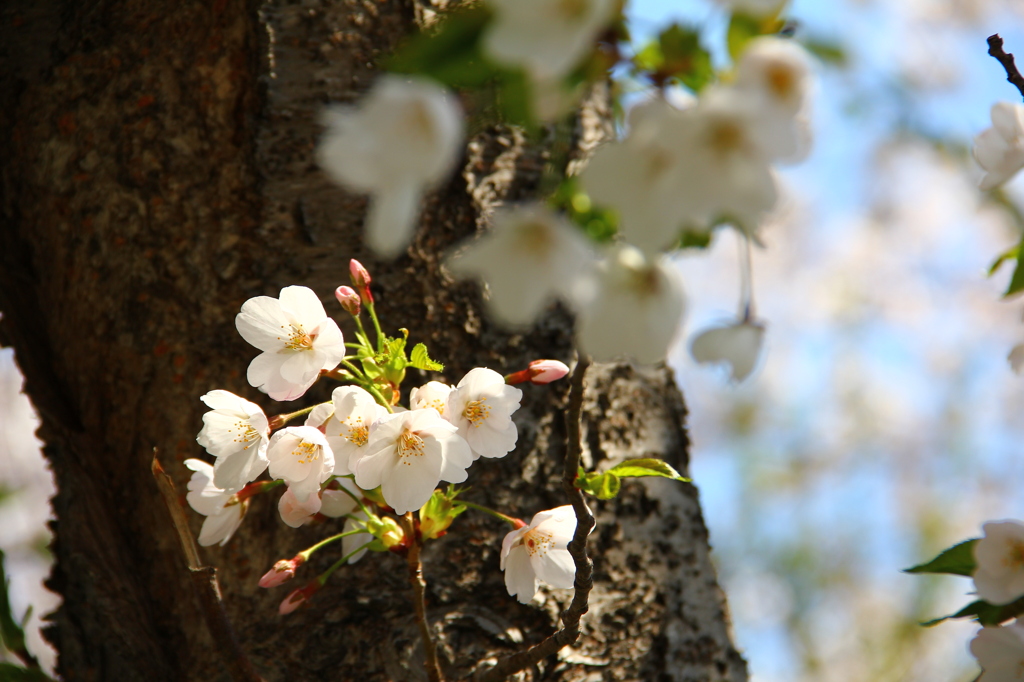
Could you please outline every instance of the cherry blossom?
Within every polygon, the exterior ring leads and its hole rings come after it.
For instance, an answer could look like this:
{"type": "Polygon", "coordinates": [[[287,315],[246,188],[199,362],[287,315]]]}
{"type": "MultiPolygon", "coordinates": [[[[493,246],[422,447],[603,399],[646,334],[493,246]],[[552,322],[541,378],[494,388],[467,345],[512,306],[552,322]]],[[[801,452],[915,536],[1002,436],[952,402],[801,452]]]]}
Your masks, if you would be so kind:
{"type": "Polygon", "coordinates": [[[724,363],[729,366],[732,380],[742,382],[753,370],[760,355],[765,330],[762,324],[751,321],[741,321],[731,324],[708,328],[695,336],[691,344],[691,352],[695,360],[700,363],[724,363]]]}
{"type": "Polygon", "coordinates": [[[500,558],[500,567],[505,573],[505,583],[509,594],[517,597],[518,601],[525,604],[530,602],[537,592],[539,580],[559,589],[568,589],[573,587],[575,576],[575,564],[567,548],[575,532],[577,521],[572,506],[567,505],[535,514],[529,525],[509,532],[503,540],[500,558]]]}
{"type": "Polygon", "coordinates": [[[407,246],[413,234],[421,196],[427,188],[440,182],[449,174],[462,151],[463,115],[455,95],[433,81],[409,76],[382,75],[357,107],[333,107],[323,115],[327,130],[317,150],[318,163],[337,183],[354,191],[372,194],[365,224],[365,238],[368,245],[383,257],[395,257],[407,246]]]}
{"type": "Polygon", "coordinates": [[[360,387],[352,386],[342,386],[333,390],[331,403],[320,405],[307,417],[306,425],[322,428],[335,456],[335,474],[342,475],[351,473],[351,460],[364,450],[367,444],[371,426],[379,418],[387,414],[387,409],[378,404],[372,395],[360,387]]]}
{"type": "MultiPolygon", "coordinates": [[[[274,434],[268,447],[269,473],[274,479],[283,479],[299,504],[308,508],[314,504],[308,501],[310,496],[318,496],[320,485],[331,476],[335,468],[334,455],[323,433],[312,426],[285,427],[274,434]]],[[[319,510],[319,497],[316,506],[319,510]]]]}
{"type": "Polygon", "coordinates": [[[380,486],[385,501],[399,514],[418,509],[429,499],[440,480],[456,483],[464,481],[473,459],[469,446],[457,433],[457,427],[443,419],[436,410],[427,408],[386,415],[378,420],[370,434],[368,445],[350,462],[357,485],[367,491],[380,486]]]}
{"type": "Polygon", "coordinates": [[[650,261],[637,248],[622,244],[610,252],[597,273],[592,290],[579,311],[577,333],[581,348],[599,362],[609,361],[620,356],[630,356],[643,365],[664,360],[684,314],[684,297],[680,276],[665,257],[650,261]]]}
{"type": "Polygon", "coordinates": [[[1015,621],[1011,624],[999,627],[985,627],[980,629],[970,644],[970,650],[982,668],[983,673],[975,682],[1020,682],[1024,668],[1024,625],[1019,621],[1015,621]]]}
{"type": "Polygon", "coordinates": [[[1024,524],[1016,521],[987,522],[983,525],[984,537],[979,540],[974,547],[974,555],[977,567],[973,576],[975,586],[978,596],[987,602],[998,605],[1009,603],[1024,595],[1024,524]]]}
{"type": "Polygon", "coordinates": [[[630,112],[628,136],[622,141],[610,143],[599,148],[580,176],[581,186],[595,203],[613,208],[620,217],[619,233],[624,240],[652,254],[671,245],[678,239],[686,213],[686,197],[680,190],[682,167],[687,150],[684,137],[687,133],[688,115],[660,97],[634,107],[630,112]]]}
{"type": "Polygon", "coordinates": [[[316,381],[320,371],[334,369],[346,355],[343,336],[335,321],[327,316],[320,300],[312,290],[301,286],[289,286],[281,290],[279,300],[265,295],[247,300],[236,318],[236,327],[246,341],[264,352],[250,363],[247,374],[249,383],[277,400],[284,401],[297,399],[316,381]]]}
{"type": "Polygon", "coordinates": [[[977,162],[985,172],[980,182],[981,190],[990,190],[1005,182],[1015,175],[1024,165],[1024,105],[1005,102],[998,102],[991,107],[992,127],[984,130],[974,140],[973,155],[977,162]]]}
{"type": "Polygon", "coordinates": [[[791,40],[765,36],[754,39],[746,47],[737,64],[736,88],[754,98],[754,105],[759,112],[755,129],[759,145],[773,160],[796,161],[805,157],[810,147],[809,107],[811,83],[811,67],[807,52],[797,43],[791,40]]]}
{"type": "Polygon", "coordinates": [[[311,521],[321,508],[321,497],[316,494],[309,495],[304,501],[299,501],[290,486],[279,498],[278,507],[281,518],[290,527],[297,528],[311,521]]]}
{"type": "Polygon", "coordinates": [[[487,0],[495,13],[494,21],[483,37],[484,47],[489,56],[501,63],[524,68],[533,78],[542,81],[562,78],[593,49],[598,35],[612,20],[617,4],[614,0],[487,0]]]}
{"type": "Polygon", "coordinates": [[[524,325],[532,323],[545,306],[556,298],[568,298],[578,276],[596,260],[589,242],[580,230],[540,203],[497,209],[492,219],[492,229],[472,243],[463,251],[448,259],[446,264],[453,273],[461,277],[478,276],[488,284],[488,307],[495,317],[508,325],[524,325]]]}
{"type": "Polygon", "coordinates": [[[517,428],[510,416],[519,408],[522,397],[522,390],[506,384],[503,375],[486,368],[474,368],[465,375],[448,397],[447,419],[458,428],[458,434],[465,439],[472,451],[474,460],[480,457],[496,458],[504,456],[514,448],[518,437],[517,428]]]}
{"type": "Polygon", "coordinates": [[[416,409],[433,408],[443,417],[447,417],[446,412],[447,400],[453,388],[450,386],[441,382],[433,381],[411,390],[410,395],[410,409],[416,409]]]}
{"type": "Polygon", "coordinates": [[[322,505],[319,512],[326,516],[334,518],[344,516],[354,512],[358,507],[357,500],[363,497],[363,493],[350,478],[339,477],[334,480],[342,489],[324,489],[321,493],[322,505]]]}
{"type": "Polygon", "coordinates": [[[194,472],[187,486],[186,500],[192,509],[198,513],[207,517],[202,526],[198,540],[201,547],[216,544],[224,545],[241,524],[248,506],[248,502],[237,502],[237,498],[233,500],[236,490],[226,490],[219,487],[214,483],[214,467],[198,459],[186,459],[184,465],[194,472]]]}
{"type": "Polygon", "coordinates": [[[266,451],[269,439],[269,423],[267,417],[258,405],[224,390],[214,390],[199,398],[213,410],[203,415],[204,426],[197,437],[198,443],[217,459],[214,465],[214,483],[222,489],[241,489],[247,483],[256,479],[267,467],[266,451]]]}

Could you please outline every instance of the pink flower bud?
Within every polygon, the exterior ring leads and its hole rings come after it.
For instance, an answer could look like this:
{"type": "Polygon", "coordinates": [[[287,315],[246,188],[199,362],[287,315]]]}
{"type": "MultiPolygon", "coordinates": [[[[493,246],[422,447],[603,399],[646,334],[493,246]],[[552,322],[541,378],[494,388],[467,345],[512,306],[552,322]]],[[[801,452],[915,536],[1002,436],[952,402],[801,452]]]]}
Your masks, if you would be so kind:
{"type": "Polygon", "coordinates": [[[360,315],[361,303],[359,295],[354,289],[348,286],[340,286],[335,290],[335,295],[342,308],[351,315],[356,316],[360,315]]]}
{"type": "Polygon", "coordinates": [[[361,299],[364,304],[371,305],[373,301],[372,293],[370,291],[370,285],[372,278],[364,266],[358,260],[350,259],[350,276],[353,286],[358,292],[361,299]]]}
{"type": "Polygon", "coordinates": [[[297,568],[303,564],[305,560],[302,555],[298,555],[290,560],[280,560],[262,577],[258,583],[260,587],[267,588],[275,587],[284,583],[294,578],[297,568]]]}
{"type": "Polygon", "coordinates": [[[285,598],[281,603],[279,607],[279,614],[285,615],[294,611],[307,602],[315,592],[319,590],[320,586],[316,579],[302,588],[296,589],[285,598]]]}
{"type": "Polygon", "coordinates": [[[569,373],[569,369],[567,365],[557,360],[544,359],[542,360],[535,360],[529,363],[530,382],[534,384],[546,384],[564,377],[569,373]]]}

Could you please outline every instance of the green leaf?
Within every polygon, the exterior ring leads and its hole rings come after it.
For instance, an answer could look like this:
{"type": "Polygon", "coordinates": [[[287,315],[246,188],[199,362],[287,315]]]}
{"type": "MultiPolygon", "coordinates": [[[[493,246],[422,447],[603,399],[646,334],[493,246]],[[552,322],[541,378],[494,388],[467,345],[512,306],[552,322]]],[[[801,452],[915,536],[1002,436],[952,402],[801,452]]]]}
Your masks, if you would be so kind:
{"type": "Polygon", "coordinates": [[[999,606],[980,600],[972,602],[954,614],[921,623],[923,627],[931,627],[949,619],[962,618],[972,618],[978,621],[982,626],[995,626],[1012,619],[1024,613],[1024,597],[1009,604],[999,606]]]}
{"type": "Polygon", "coordinates": [[[481,86],[495,77],[496,69],[483,58],[480,48],[480,39],[492,13],[484,6],[478,5],[471,8],[451,12],[436,24],[436,30],[415,35],[399,48],[385,64],[387,70],[401,73],[426,75],[440,82],[455,88],[473,88],[481,86]]]}
{"type": "Polygon", "coordinates": [[[0,662],[0,682],[52,682],[52,679],[41,670],[36,668],[24,668],[8,662],[0,662]]]}
{"type": "Polygon", "coordinates": [[[697,93],[714,78],[714,70],[712,66],[710,54],[700,44],[700,33],[694,29],[677,24],[672,24],[661,32],[657,38],[640,49],[633,58],[633,75],[645,75],[656,83],[662,83],[670,79],[677,80],[697,93]]]}
{"type": "Polygon", "coordinates": [[[841,67],[846,65],[848,61],[848,56],[846,51],[842,44],[823,39],[808,38],[800,41],[804,48],[823,62],[841,67]]]}
{"type": "Polygon", "coordinates": [[[431,359],[428,354],[427,347],[422,343],[418,343],[412,350],[409,364],[413,367],[423,370],[436,371],[443,371],[444,365],[431,359]]]}
{"type": "Polygon", "coordinates": [[[705,249],[711,244],[712,238],[712,231],[690,230],[686,230],[682,233],[676,248],[682,249],[689,248],[705,249]]]}
{"type": "Polygon", "coordinates": [[[618,476],[610,472],[596,475],[591,482],[591,493],[599,499],[606,500],[614,498],[618,493],[621,487],[621,482],[618,476]]]}
{"type": "Polygon", "coordinates": [[[1024,261],[1018,258],[1017,265],[1012,276],[1009,286],[1003,296],[1007,298],[1024,290],[1024,261]]]}
{"type": "Polygon", "coordinates": [[[727,43],[729,54],[735,62],[745,49],[747,44],[754,38],[763,35],[777,34],[786,24],[778,16],[756,17],[742,13],[738,13],[731,16],[727,32],[727,43]]]}
{"type": "Polygon", "coordinates": [[[691,479],[681,476],[670,464],[655,458],[641,458],[623,461],[606,472],[620,477],[663,477],[687,482],[691,479]]]}
{"type": "Polygon", "coordinates": [[[1020,244],[1018,244],[999,255],[997,259],[992,264],[988,270],[987,275],[990,277],[996,273],[1007,260],[1016,260],[1019,258],[1020,248],[1020,244]]]}
{"type": "Polygon", "coordinates": [[[976,567],[973,549],[979,538],[974,538],[957,544],[943,551],[931,561],[905,569],[904,572],[916,574],[921,573],[928,573],[951,574],[965,576],[972,576],[976,567]]]}

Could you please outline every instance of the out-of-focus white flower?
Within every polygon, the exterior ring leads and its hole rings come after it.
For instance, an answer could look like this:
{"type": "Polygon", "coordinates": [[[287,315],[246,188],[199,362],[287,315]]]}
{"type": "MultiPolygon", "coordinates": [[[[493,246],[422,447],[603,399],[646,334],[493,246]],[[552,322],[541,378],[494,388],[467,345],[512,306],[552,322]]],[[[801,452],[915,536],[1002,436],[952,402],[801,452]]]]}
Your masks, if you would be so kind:
{"type": "Polygon", "coordinates": [[[539,580],[559,589],[568,589],[573,587],[575,576],[575,564],[567,548],[575,532],[577,521],[572,506],[567,505],[535,514],[529,525],[509,532],[503,540],[500,558],[500,567],[505,573],[505,583],[509,594],[516,597],[520,603],[529,603],[537,592],[539,580]]]}
{"type": "Polygon", "coordinates": [[[1024,105],[999,102],[992,106],[991,113],[992,127],[984,130],[974,140],[973,155],[985,173],[980,182],[981,189],[987,191],[1007,181],[1024,166],[1024,105]]]}
{"type": "Polygon", "coordinates": [[[248,382],[276,400],[285,401],[297,399],[316,381],[320,371],[334,369],[346,355],[343,336],[335,321],[327,316],[322,303],[313,291],[304,286],[289,286],[281,290],[279,299],[266,296],[255,297],[245,302],[236,318],[236,327],[243,338],[263,352],[250,363],[247,374],[248,382]]]}
{"type": "MultiPolygon", "coordinates": [[[[364,533],[358,533],[342,538],[342,555],[348,555],[363,545],[373,540],[373,536],[368,532],[364,533]]],[[[354,530],[365,529],[368,517],[363,511],[359,510],[353,512],[351,516],[347,518],[342,532],[349,532],[354,530]]],[[[354,564],[364,556],[368,549],[364,548],[351,556],[347,563],[354,564]]]]}
{"type": "Polygon", "coordinates": [[[638,363],[649,364],[664,360],[675,336],[684,313],[685,302],[680,276],[667,259],[649,260],[637,249],[628,245],[620,245],[611,251],[597,273],[591,290],[579,310],[577,331],[580,347],[598,362],[609,361],[619,356],[632,356],[638,363]]]}
{"type": "Polygon", "coordinates": [[[678,239],[686,213],[685,198],[680,190],[681,163],[688,152],[684,138],[688,115],[660,97],[632,108],[629,119],[630,127],[628,135],[623,141],[610,143],[599,148],[580,176],[581,186],[595,203],[615,209],[620,219],[619,231],[624,240],[651,255],[671,245],[678,239]]]}
{"type": "Polygon", "coordinates": [[[375,423],[366,448],[362,448],[351,462],[357,486],[365,490],[371,490],[379,486],[386,502],[399,514],[418,509],[428,500],[440,480],[456,483],[464,481],[473,459],[469,446],[457,432],[457,427],[445,420],[434,409],[419,409],[384,416],[375,423]]]}
{"type": "Polygon", "coordinates": [[[750,41],[737,63],[736,88],[755,99],[754,105],[759,112],[755,129],[760,146],[771,160],[796,161],[805,157],[810,148],[809,93],[811,86],[811,72],[810,61],[806,51],[795,41],[765,36],[750,41]]]}
{"type": "Polygon", "coordinates": [[[340,517],[353,512],[358,506],[357,500],[363,497],[363,493],[350,478],[336,478],[335,481],[344,489],[325,489],[321,492],[322,504],[320,513],[333,518],[340,517]]]}
{"type": "Polygon", "coordinates": [[[206,546],[217,544],[224,545],[241,524],[248,506],[248,502],[228,504],[237,490],[224,490],[214,484],[214,468],[209,464],[197,459],[186,459],[184,465],[194,472],[188,483],[186,499],[191,508],[198,513],[207,517],[202,526],[198,540],[199,545],[206,546]]]}
{"type": "Polygon", "coordinates": [[[306,505],[310,496],[319,497],[320,485],[331,476],[335,468],[334,456],[325,436],[320,430],[310,426],[299,426],[281,429],[273,435],[268,448],[269,472],[273,478],[284,480],[299,504],[306,505]]]}
{"type": "Polygon", "coordinates": [[[438,411],[439,414],[447,419],[446,408],[449,395],[454,388],[439,381],[431,381],[419,387],[412,389],[410,393],[410,410],[432,408],[438,411]]]}
{"type": "Polygon", "coordinates": [[[332,392],[332,402],[318,406],[307,418],[306,425],[320,428],[324,431],[335,457],[335,475],[343,475],[351,473],[351,459],[366,446],[372,424],[379,418],[387,414],[387,409],[378,404],[371,394],[358,386],[341,386],[332,392]]]}
{"type": "Polygon", "coordinates": [[[517,428],[510,416],[519,408],[522,395],[521,389],[507,385],[503,376],[497,372],[486,368],[474,368],[465,375],[448,397],[447,419],[458,428],[458,432],[468,443],[475,460],[481,456],[491,458],[503,457],[514,448],[517,440],[517,428]]]}
{"type": "Polygon", "coordinates": [[[1009,520],[998,522],[988,522],[983,525],[984,537],[979,540],[974,547],[974,553],[976,568],[973,578],[977,594],[982,599],[990,603],[998,605],[1007,604],[1024,595],[1024,524],[1009,520]]]}
{"type": "Polygon", "coordinates": [[[592,49],[599,34],[612,20],[617,4],[614,0],[486,0],[496,15],[482,40],[486,53],[496,61],[512,66],[522,67],[535,79],[543,81],[565,77],[592,49]]]}
{"type": "Polygon", "coordinates": [[[1011,625],[992,627],[985,627],[980,630],[970,644],[970,650],[984,671],[976,682],[1020,682],[1024,668],[1024,624],[1015,620],[1011,625]]]}
{"type": "Polygon", "coordinates": [[[325,112],[323,121],[327,129],[317,151],[318,164],[338,183],[354,191],[372,194],[365,224],[366,243],[383,257],[395,257],[407,246],[413,235],[421,197],[425,190],[445,179],[462,152],[463,114],[454,94],[430,79],[384,74],[356,107],[333,107],[325,112]]]}
{"type": "Polygon", "coordinates": [[[299,501],[290,487],[285,490],[279,500],[278,507],[281,518],[290,527],[297,528],[311,521],[321,508],[321,497],[315,494],[310,495],[303,501],[299,501]]]}
{"type": "Polygon", "coordinates": [[[1021,374],[1024,367],[1024,343],[1013,346],[1007,358],[1013,371],[1017,374],[1021,374]]]}
{"type": "Polygon", "coordinates": [[[570,295],[577,277],[596,260],[589,242],[580,231],[556,213],[538,203],[496,210],[493,217],[491,231],[470,244],[466,250],[448,259],[447,266],[458,276],[478,276],[488,284],[490,295],[488,302],[490,311],[504,323],[514,325],[530,324],[549,302],[558,297],[566,298],[570,295]]]}
{"type": "Polygon", "coordinates": [[[266,453],[269,437],[269,425],[267,417],[258,405],[224,390],[214,390],[199,398],[213,410],[203,415],[204,426],[197,437],[197,442],[216,458],[214,465],[214,482],[219,488],[237,490],[258,477],[266,468],[268,464],[266,453]]]}
{"type": "Polygon", "coordinates": [[[776,184],[769,165],[770,154],[762,145],[766,138],[787,134],[782,124],[761,118],[761,112],[754,98],[736,88],[718,86],[708,88],[703,92],[697,105],[685,111],[687,123],[678,139],[680,152],[684,154],[676,180],[679,198],[686,211],[684,220],[692,225],[703,226],[723,217],[739,221],[739,226],[747,233],[753,236],[763,215],[774,206],[777,199],[776,184]]]}
{"type": "Polygon", "coordinates": [[[735,323],[706,329],[695,336],[691,344],[691,352],[695,360],[700,363],[725,363],[729,366],[732,380],[741,383],[753,370],[760,355],[765,330],[762,324],[752,321],[742,321],[735,323]]]}

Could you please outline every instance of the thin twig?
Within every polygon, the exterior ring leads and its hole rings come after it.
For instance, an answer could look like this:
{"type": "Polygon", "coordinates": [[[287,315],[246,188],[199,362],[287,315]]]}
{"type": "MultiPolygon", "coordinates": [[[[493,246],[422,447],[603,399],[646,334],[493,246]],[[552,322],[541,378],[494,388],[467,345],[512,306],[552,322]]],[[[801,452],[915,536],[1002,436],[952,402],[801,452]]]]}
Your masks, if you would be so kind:
{"type": "Polygon", "coordinates": [[[427,675],[430,682],[443,682],[444,678],[437,657],[436,645],[432,637],[426,616],[425,599],[425,584],[420,557],[421,540],[417,535],[412,512],[408,512],[402,518],[404,530],[411,541],[409,547],[407,558],[410,582],[413,588],[415,613],[420,632],[426,659],[425,664],[427,675]]]}
{"type": "Polygon", "coordinates": [[[264,682],[263,678],[256,672],[239,643],[226,613],[217,578],[216,568],[202,565],[194,538],[189,528],[187,519],[179,502],[173,481],[160,465],[154,447],[154,455],[151,466],[152,472],[169,511],[190,571],[194,589],[200,601],[207,626],[219,651],[221,651],[232,678],[237,682],[264,682]]]}
{"type": "Polygon", "coordinates": [[[580,619],[589,609],[588,600],[593,584],[593,564],[587,553],[587,540],[596,523],[593,515],[586,503],[582,493],[574,484],[580,463],[582,449],[580,424],[583,398],[583,382],[585,373],[591,361],[588,356],[580,356],[573,374],[568,407],[566,414],[567,442],[562,481],[562,486],[572,504],[577,520],[574,536],[568,547],[576,568],[573,599],[568,609],[561,614],[562,628],[533,647],[501,659],[492,667],[479,672],[473,677],[474,682],[500,682],[516,672],[524,669],[557,652],[565,646],[575,644],[580,634],[580,619]]]}
{"type": "Polygon", "coordinates": [[[1013,55],[1004,51],[1003,46],[1003,41],[999,34],[993,34],[986,39],[989,46],[988,54],[995,58],[1003,67],[1007,75],[1007,81],[1014,85],[1024,98],[1024,78],[1016,67],[1013,55]]]}

